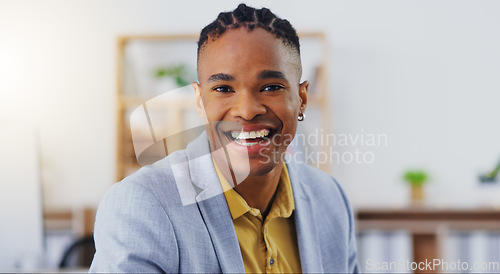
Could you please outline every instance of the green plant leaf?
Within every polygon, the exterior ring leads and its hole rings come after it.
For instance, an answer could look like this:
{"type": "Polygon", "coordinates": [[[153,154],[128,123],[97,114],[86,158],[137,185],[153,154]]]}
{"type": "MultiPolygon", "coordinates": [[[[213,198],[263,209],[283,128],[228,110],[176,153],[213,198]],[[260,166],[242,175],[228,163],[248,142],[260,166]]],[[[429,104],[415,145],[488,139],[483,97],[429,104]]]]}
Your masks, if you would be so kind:
{"type": "Polygon", "coordinates": [[[426,182],[428,178],[428,174],[424,171],[420,170],[409,170],[405,172],[403,176],[403,179],[412,185],[422,185],[426,182]]]}

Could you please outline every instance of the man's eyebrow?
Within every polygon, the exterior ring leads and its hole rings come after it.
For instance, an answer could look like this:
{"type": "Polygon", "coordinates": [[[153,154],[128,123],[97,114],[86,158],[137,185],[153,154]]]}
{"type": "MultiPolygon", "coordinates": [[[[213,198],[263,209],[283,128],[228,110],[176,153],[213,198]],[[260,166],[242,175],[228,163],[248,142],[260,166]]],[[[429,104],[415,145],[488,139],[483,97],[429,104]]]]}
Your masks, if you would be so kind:
{"type": "Polygon", "coordinates": [[[212,74],[208,79],[207,82],[224,81],[233,81],[234,79],[234,77],[228,74],[222,73],[212,74]]]}
{"type": "Polygon", "coordinates": [[[261,72],[260,72],[258,76],[258,79],[263,79],[276,78],[280,79],[287,80],[285,76],[282,72],[279,71],[265,70],[261,72]]]}

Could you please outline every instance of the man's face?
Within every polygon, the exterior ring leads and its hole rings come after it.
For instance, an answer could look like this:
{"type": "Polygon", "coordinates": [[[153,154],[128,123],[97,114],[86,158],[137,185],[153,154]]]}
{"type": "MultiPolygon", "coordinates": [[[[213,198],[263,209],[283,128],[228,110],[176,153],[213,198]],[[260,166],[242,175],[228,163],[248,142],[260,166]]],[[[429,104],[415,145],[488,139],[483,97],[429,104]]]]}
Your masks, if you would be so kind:
{"type": "Polygon", "coordinates": [[[209,138],[212,152],[224,147],[220,154],[213,154],[217,164],[229,164],[233,172],[237,174],[249,173],[249,177],[263,175],[271,171],[281,160],[296,131],[299,112],[304,111],[307,98],[307,82],[300,84],[300,62],[298,54],[265,30],[257,28],[250,32],[246,28],[242,28],[226,31],[222,36],[214,41],[209,40],[200,53],[198,64],[198,75],[199,83],[193,83],[196,93],[198,110],[208,121],[206,128],[209,138]]]}

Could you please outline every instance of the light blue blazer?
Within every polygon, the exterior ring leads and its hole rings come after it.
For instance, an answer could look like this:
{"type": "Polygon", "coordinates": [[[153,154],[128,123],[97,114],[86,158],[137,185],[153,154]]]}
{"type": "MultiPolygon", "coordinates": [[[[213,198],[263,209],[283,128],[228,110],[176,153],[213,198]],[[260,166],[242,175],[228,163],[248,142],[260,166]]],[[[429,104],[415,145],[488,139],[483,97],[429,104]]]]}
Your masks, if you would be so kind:
{"type": "MultiPolygon", "coordinates": [[[[94,232],[96,252],[89,272],[224,272],[241,273],[245,271],[240,249],[230,213],[211,159],[208,140],[204,132],[184,150],[178,151],[150,166],[145,167],[111,187],[99,205],[94,232]]],[[[294,213],[301,266],[303,272],[353,273],[360,271],[356,259],[356,250],[353,215],[345,195],[336,180],[319,170],[312,167],[287,160],[286,164],[289,172],[296,208],[294,213]]]]}

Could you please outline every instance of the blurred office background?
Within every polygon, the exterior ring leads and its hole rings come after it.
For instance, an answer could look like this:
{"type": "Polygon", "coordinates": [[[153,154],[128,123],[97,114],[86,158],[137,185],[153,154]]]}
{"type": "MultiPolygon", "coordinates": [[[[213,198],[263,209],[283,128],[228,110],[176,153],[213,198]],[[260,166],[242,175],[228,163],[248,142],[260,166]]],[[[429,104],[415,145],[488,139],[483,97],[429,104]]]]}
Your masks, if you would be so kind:
{"type": "MultiPolygon", "coordinates": [[[[345,189],[359,219],[358,243],[362,268],[367,272],[366,260],[384,262],[436,256],[451,260],[459,259],[477,262],[500,261],[500,178],[493,173],[500,159],[500,46],[500,2],[496,1],[245,1],[251,6],[269,8],[278,15],[288,19],[299,32],[323,33],[327,43],[326,70],[328,100],[323,107],[329,110],[329,133],[365,137],[370,134],[386,136],[386,141],[375,145],[358,142],[333,147],[340,156],[359,151],[373,156],[369,162],[331,161],[328,168],[345,189]],[[423,170],[428,176],[423,190],[424,200],[411,202],[411,187],[402,177],[407,170],[423,170]]],[[[130,35],[175,35],[196,34],[222,11],[234,9],[240,1],[82,1],[0,1],[0,156],[0,188],[2,192],[0,238],[12,246],[0,244],[0,258],[6,258],[16,245],[20,251],[16,264],[7,268],[55,269],[70,245],[91,231],[93,212],[106,191],[117,179],[117,128],[118,114],[117,87],[118,37],[130,35]]]]}

